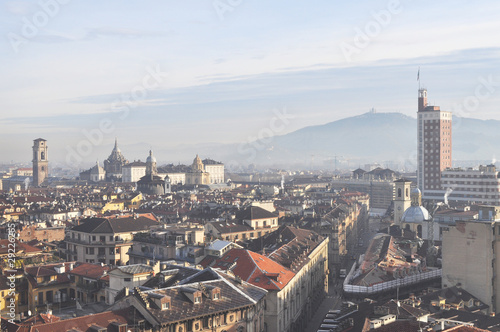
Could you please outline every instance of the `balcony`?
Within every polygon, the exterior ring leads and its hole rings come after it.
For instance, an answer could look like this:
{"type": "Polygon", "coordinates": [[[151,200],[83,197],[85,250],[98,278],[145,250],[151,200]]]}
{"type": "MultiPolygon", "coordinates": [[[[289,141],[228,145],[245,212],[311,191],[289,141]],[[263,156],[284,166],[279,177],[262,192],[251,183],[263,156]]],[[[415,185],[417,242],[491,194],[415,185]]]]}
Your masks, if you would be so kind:
{"type": "Polygon", "coordinates": [[[117,244],[132,243],[132,241],[131,240],[127,240],[119,239],[121,240],[104,241],[100,241],[96,240],[96,241],[83,240],[79,240],[76,238],[71,238],[73,237],[66,236],[64,240],[68,243],[72,243],[85,245],[100,246],[108,246],[106,247],[114,246],[117,244]]]}

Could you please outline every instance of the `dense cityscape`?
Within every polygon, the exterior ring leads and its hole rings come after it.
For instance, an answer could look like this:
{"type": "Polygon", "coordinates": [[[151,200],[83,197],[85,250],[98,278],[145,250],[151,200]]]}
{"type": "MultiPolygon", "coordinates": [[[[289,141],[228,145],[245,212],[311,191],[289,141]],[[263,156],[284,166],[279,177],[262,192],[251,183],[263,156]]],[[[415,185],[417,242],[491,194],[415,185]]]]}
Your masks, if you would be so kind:
{"type": "Polygon", "coordinates": [[[11,332],[461,332],[500,331],[500,231],[500,174],[498,156],[500,44],[494,33],[500,30],[500,4],[492,1],[362,0],[351,2],[320,0],[311,3],[276,0],[268,2],[238,0],[170,1],[7,0],[0,3],[1,60],[0,171],[0,330],[11,332]]]}
{"type": "Polygon", "coordinates": [[[239,173],[227,171],[223,162],[196,155],[191,165],[175,164],[159,165],[153,151],[145,152],[145,161],[128,161],[116,139],[113,149],[104,161],[70,178],[50,175],[50,142],[42,138],[33,139],[31,168],[3,165],[0,199],[2,248],[2,328],[9,331],[325,331],[422,331],[455,331],[457,326],[494,331],[500,329],[500,319],[495,316],[500,307],[496,274],[496,237],[500,209],[500,180],[494,164],[465,169],[452,167],[452,135],[451,114],[427,103],[427,89],[419,89],[417,119],[418,167],[416,172],[401,173],[372,163],[348,172],[322,172],[275,169],[239,173]]]}

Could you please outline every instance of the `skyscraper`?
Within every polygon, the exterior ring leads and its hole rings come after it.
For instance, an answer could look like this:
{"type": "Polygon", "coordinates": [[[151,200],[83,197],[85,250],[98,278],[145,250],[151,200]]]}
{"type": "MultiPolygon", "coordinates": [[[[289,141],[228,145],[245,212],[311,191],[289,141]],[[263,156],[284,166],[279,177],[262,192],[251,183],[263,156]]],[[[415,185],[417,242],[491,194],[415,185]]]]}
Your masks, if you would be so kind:
{"type": "Polygon", "coordinates": [[[419,89],[418,104],[418,131],[417,135],[418,149],[417,185],[422,191],[423,198],[428,199],[443,199],[444,191],[441,187],[441,172],[452,165],[452,116],[451,112],[441,111],[439,106],[429,106],[427,102],[427,89],[419,89]]]}
{"type": "Polygon", "coordinates": [[[34,140],[33,151],[33,186],[39,187],[45,180],[48,176],[48,152],[47,141],[44,139],[41,138],[34,140]]]}

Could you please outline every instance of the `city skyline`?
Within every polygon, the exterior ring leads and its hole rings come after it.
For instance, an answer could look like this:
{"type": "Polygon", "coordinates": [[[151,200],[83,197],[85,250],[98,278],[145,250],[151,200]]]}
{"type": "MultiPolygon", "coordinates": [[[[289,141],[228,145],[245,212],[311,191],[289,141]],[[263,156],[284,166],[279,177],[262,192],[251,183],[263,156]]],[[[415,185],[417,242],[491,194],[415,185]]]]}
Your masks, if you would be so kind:
{"type": "Polygon", "coordinates": [[[117,136],[123,146],[141,142],[154,148],[173,147],[203,143],[237,143],[247,141],[269,126],[277,110],[286,110],[292,119],[271,134],[280,135],[311,125],[322,124],[369,111],[372,107],[381,112],[399,112],[416,118],[417,72],[420,68],[420,84],[433,92],[429,104],[436,104],[455,115],[483,119],[500,119],[494,110],[498,99],[497,76],[499,44],[488,35],[499,27],[495,15],[499,5],[491,1],[461,4],[402,1],[382,1],[340,5],[324,1],[305,7],[301,4],[280,2],[269,4],[241,1],[216,1],[200,4],[192,2],[176,3],[170,2],[86,4],[77,1],[54,1],[39,3],[34,1],[4,2],[1,28],[4,35],[1,57],[6,65],[2,82],[2,140],[12,142],[5,152],[5,161],[27,159],[15,152],[28,146],[34,137],[43,137],[51,142],[52,151],[66,151],[88,137],[84,134],[98,129],[102,121],[109,121],[110,131],[104,132],[98,145],[111,145],[117,136]],[[489,93],[476,104],[473,98],[479,86],[489,93]]]}

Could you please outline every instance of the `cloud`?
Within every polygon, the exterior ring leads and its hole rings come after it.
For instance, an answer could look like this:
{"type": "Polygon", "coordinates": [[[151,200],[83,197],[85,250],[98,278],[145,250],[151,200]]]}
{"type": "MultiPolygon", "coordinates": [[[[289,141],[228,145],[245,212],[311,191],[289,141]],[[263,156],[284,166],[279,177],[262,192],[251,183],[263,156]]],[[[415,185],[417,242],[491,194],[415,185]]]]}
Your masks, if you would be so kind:
{"type": "Polygon", "coordinates": [[[113,37],[126,38],[131,39],[151,37],[157,37],[166,35],[162,32],[143,31],[131,29],[122,28],[104,27],[98,28],[88,29],[86,35],[81,39],[86,40],[91,40],[100,38],[113,37]]]}
{"type": "Polygon", "coordinates": [[[66,43],[84,41],[89,41],[108,38],[129,39],[133,39],[152,38],[164,36],[166,33],[147,31],[142,31],[129,29],[111,28],[97,28],[93,29],[89,29],[82,35],[72,34],[74,35],[63,34],[56,31],[53,32],[45,31],[34,38],[30,41],[46,44],[59,43],[66,43]]]}

